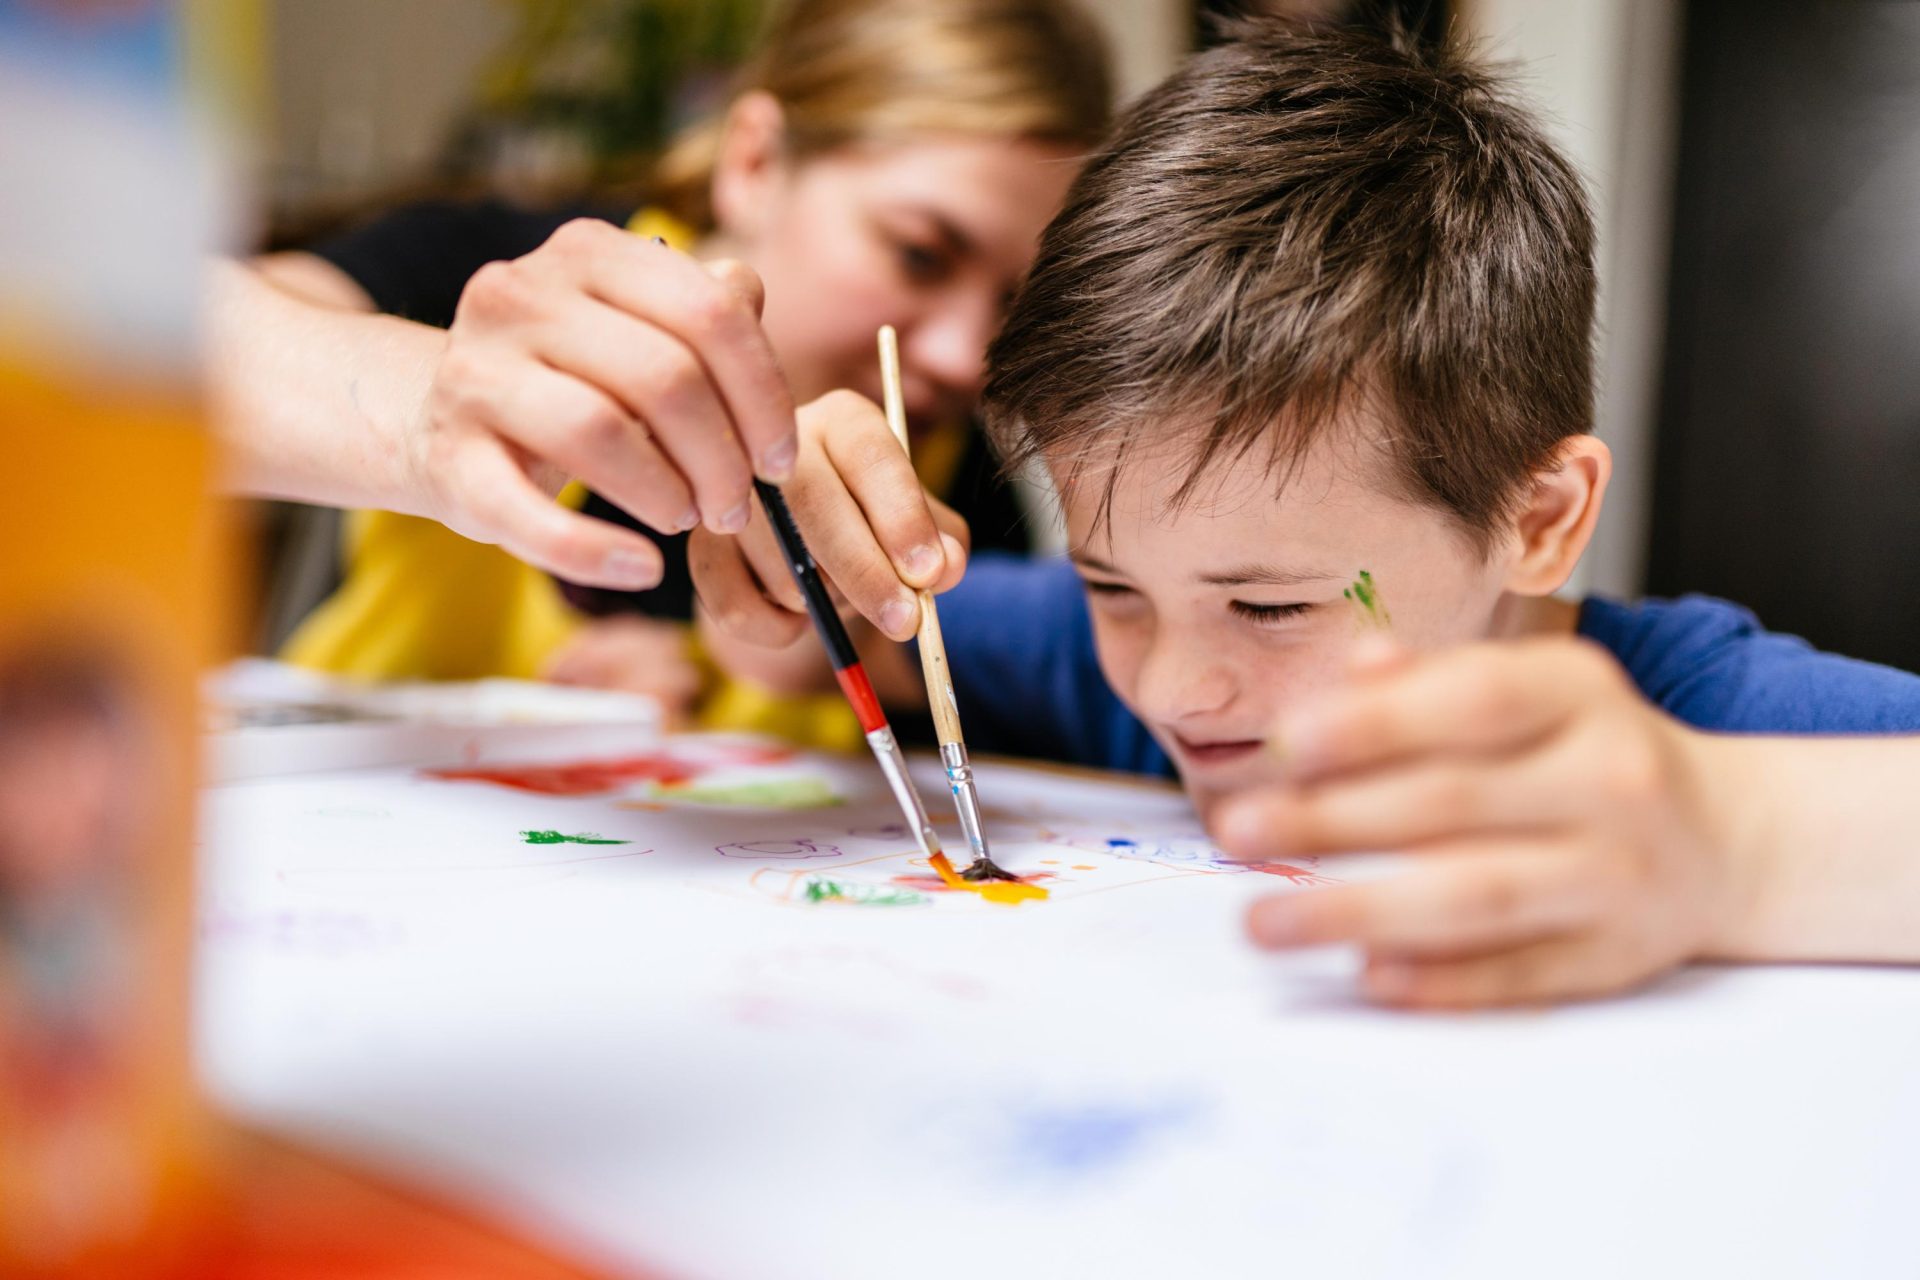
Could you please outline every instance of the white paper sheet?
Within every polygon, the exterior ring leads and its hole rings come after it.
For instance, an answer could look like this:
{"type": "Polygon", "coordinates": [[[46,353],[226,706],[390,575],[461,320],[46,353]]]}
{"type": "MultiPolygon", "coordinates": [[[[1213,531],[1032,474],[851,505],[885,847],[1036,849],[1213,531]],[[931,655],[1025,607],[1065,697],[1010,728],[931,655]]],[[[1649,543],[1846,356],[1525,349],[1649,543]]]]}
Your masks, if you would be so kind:
{"type": "MultiPolygon", "coordinates": [[[[869,763],[804,757],[785,764],[717,768],[692,786],[810,777],[844,796],[842,805],[786,813],[689,806],[645,781],[567,798],[391,770],[237,784],[208,795],[199,1017],[204,1072],[217,1098],[244,1115],[410,1172],[612,1264],[699,1277],[1262,1276],[1910,1276],[1920,1273],[1920,975],[1893,970],[1693,970],[1634,998],[1556,1012],[1449,1018],[1393,1016],[1354,1003],[1346,957],[1261,958],[1241,941],[1240,918],[1250,898],[1356,871],[1333,863],[1262,875],[1222,864],[1179,795],[987,764],[978,771],[997,855],[1014,870],[1048,873],[1049,900],[1009,907],[919,887],[913,852],[869,763]],[[627,844],[526,844],[529,830],[594,836],[627,844]]],[[[959,844],[936,767],[921,782],[951,846],[959,844]]],[[[695,768],[727,756],[724,743],[682,739],[672,750],[695,768]]]]}

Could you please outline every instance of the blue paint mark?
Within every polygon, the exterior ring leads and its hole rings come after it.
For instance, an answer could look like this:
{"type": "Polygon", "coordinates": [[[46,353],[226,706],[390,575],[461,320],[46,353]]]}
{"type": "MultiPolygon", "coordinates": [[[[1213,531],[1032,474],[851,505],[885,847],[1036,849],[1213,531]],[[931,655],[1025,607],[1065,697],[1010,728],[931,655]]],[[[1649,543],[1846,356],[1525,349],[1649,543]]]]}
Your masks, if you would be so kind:
{"type": "Polygon", "coordinates": [[[1131,848],[1136,846],[1136,842],[1130,839],[1120,838],[1108,838],[1106,842],[1109,848],[1131,848]]]}
{"type": "Polygon", "coordinates": [[[1192,1121],[1196,1109],[1182,1102],[1162,1102],[1150,1105],[1109,1103],[1017,1107],[1006,1117],[1012,1128],[1008,1157],[1017,1170],[1046,1177],[1080,1177],[1122,1165],[1134,1159],[1161,1136],[1192,1121]]]}

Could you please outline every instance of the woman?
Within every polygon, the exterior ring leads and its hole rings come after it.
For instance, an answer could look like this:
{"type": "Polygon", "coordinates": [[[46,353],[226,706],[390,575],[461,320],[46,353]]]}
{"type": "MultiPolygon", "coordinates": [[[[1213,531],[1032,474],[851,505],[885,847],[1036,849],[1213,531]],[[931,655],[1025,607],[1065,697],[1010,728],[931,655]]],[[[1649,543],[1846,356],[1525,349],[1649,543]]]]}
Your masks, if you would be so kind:
{"type": "MultiPolygon", "coordinates": [[[[338,312],[384,311],[450,327],[424,399],[435,421],[426,441],[479,432],[498,455],[425,483],[447,487],[472,476],[518,499],[553,468],[591,481],[590,526],[516,502],[510,523],[489,525],[490,512],[419,510],[577,583],[620,589],[666,580],[634,602],[576,590],[575,601],[599,612],[622,603],[685,619],[692,603],[679,539],[604,544],[625,512],[665,536],[694,526],[735,532],[747,521],[749,467],[772,479],[790,459],[774,447],[778,397],[764,390],[768,362],[774,360],[795,403],[844,387],[879,397],[874,332],[889,322],[899,330],[907,411],[925,478],[991,536],[1018,520],[966,424],[981,383],[984,349],[1083,153],[1103,133],[1110,91],[1096,33],[1061,0],[801,0],[783,12],[722,116],[689,132],[661,162],[652,203],[623,220],[629,230],[491,205],[412,208],[311,252],[263,258],[254,268],[286,301],[338,312]],[[765,290],[757,335],[736,332],[739,318],[699,299],[672,313],[655,303],[689,288],[688,256],[713,268],[752,303],[765,290]],[[649,364],[664,365],[674,376],[647,384],[649,364]],[[736,436],[757,455],[725,457],[736,436]],[[499,482],[506,458],[521,481],[499,482]],[[553,424],[585,423],[571,439],[553,424]]],[[[550,676],[688,694],[683,634],[624,619],[589,625],[544,573],[416,517],[360,513],[349,530],[348,580],[290,641],[287,656],[314,666],[378,677],[550,676]]],[[[850,721],[775,714],[736,686],[707,708],[705,722],[770,728],[815,741],[854,742],[850,721]]]]}

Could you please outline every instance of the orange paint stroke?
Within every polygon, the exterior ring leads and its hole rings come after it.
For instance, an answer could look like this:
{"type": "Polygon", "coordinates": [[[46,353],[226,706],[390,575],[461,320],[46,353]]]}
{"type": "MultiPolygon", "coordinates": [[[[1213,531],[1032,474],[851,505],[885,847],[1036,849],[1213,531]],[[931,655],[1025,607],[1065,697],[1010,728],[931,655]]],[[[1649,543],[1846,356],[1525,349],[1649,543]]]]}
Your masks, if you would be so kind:
{"type": "Polygon", "coordinates": [[[949,890],[974,892],[988,901],[1003,905],[1015,905],[1028,900],[1044,900],[1050,896],[1046,889],[1024,881],[968,881],[958,876],[944,852],[937,852],[930,857],[929,863],[938,875],[944,888],[949,890]]]}

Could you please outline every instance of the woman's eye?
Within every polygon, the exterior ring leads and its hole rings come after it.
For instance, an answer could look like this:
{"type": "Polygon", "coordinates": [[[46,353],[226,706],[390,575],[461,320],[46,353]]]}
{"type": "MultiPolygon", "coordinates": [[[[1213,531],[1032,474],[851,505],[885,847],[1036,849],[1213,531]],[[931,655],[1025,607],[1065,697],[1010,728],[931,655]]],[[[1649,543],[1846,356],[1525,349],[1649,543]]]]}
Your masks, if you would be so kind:
{"type": "Polygon", "coordinates": [[[1272,623],[1300,616],[1313,607],[1310,603],[1270,604],[1257,604],[1239,601],[1232,601],[1229,608],[1237,616],[1257,623],[1272,623]]]}
{"type": "Polygon", "coordinates": [[[917,282],[929,282],[937,280],[943,276],[947,268],[946,258],[939,250],[910,242],[900,242],[897,247],[898,256],[903,270],[907,277],[917,282]]]}

